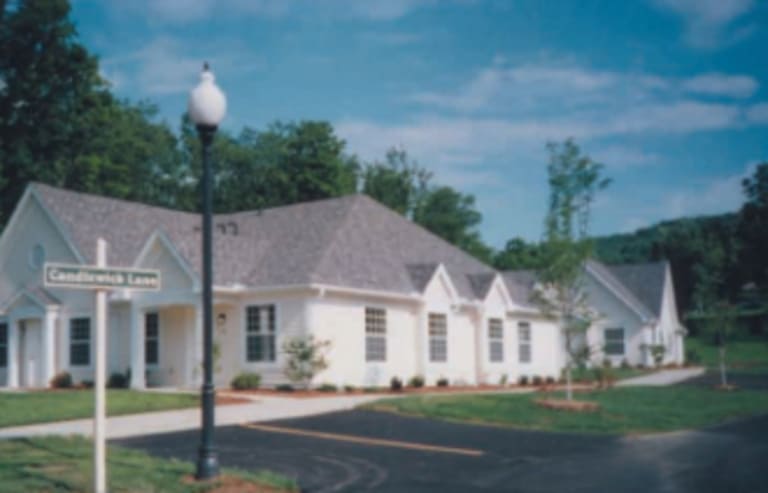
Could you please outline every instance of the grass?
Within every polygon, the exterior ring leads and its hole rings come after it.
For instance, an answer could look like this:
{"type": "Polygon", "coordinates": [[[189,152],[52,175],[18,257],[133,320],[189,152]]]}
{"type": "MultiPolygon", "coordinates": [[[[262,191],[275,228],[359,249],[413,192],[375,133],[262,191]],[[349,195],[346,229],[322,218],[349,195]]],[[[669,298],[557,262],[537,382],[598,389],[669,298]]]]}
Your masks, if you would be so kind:
{"type": "MultiPolygon", "coordinates": [[[[626,379],[647,374],[656,370],[653,369],[646,369],[630,368],[614,367],[609,370],[616,380],[626,379]]],[[[575,368],[572,373],[573,382],[594,382],[596,379],[596,374],[595,369],[585,368],[575,368]]]]}
{"type": "MultiPolygon", "coordinates": [[[[23,393],[0,393],[0,427],[4,427],[91,417],[93,413],[94,394],[92,390],[60,390],[23,393]]],[[[199,397],[191,394],[165,394],[153,392],[140,392],[129,390],[109,390],[107,394],[107,413],[111,416],[199,406],[199,397]]]]}
{"type": "MultiPolygon", "coordinates": [[[[755,339],[730,341],[726,346],[726,364],[729,369],[751,372],[768,373],[768,342],[764,337],[755,339]]],[[[718,347],[699,337],[690,337],[685,340],[686,350],[694,350],[701,358],[701,364],[712,369],[718,368],[719,362],[718,347]]]]}
{"type": "MultiPolygon", "coordinates": [[[[79,437],[45,437],[41,438],[0,441],[0,492],[50,493],[92,491],[92,443],[79,437]]],[[[179,493],[184,492],[202,492],[215,488],[215,484],[204,485],[183,483],[182,479],[195,473],[193,464],[174,460],[160,459],[139,451],[110,446],[107,455],[108,490],[115,493],[126,492],[136,493],[149,492],[179,493]]],[[[251,474],[239,471],[225,470],[226,474],[266,486],[265,492],[298,491],[295,482],[270,472],[251,474]]]]}
{"type": "MultiPolygon", "coordinates": [[[[576,399],[599,402],[600,410],[593,413],[582,413],[545,409],[532,402],[544,396],[540,393],[522,394],[465,395],[437,396],[417,396],[377,401],[364,407],[375,410],[458,421],[499,425],[527,429],[568,432],[623,434],[657,432],[697,428],[722,422],[732,418],[751,416],[768,412],[768,392],[742,391],[727,393],[704,388],[677,386],[673,387],[627,387],[577,394],[576,399]]],[[[549,394],[561,398],[562,393],[549,394]]]]}

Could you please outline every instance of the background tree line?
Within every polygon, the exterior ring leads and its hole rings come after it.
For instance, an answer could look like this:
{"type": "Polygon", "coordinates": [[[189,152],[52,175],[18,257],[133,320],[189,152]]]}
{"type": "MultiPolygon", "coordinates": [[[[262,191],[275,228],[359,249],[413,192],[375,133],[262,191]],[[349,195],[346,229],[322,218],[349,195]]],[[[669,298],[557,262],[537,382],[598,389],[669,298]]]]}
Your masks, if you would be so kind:
{"type": "MultiPolygon", "coordinates": [[[[198,138],[191,122],[184,116],[176,130],[158,118],[157,108],[148,101],[133,102],[117,98],[100,74],[98,60],[78,40],[67,0],[0,0],[0,227],[5,224],[29,181],[37,181],[72,189],[184,210],[196,210],[199,196],[197,188],[201,168],[198,138]]],[[[265,129],[244,128],[237,133],[219,131],[215,143],[215,207],[218,212],[246,210],[340,196],[361,191],[498,269],[540,268],[543,257],[540,245],[513,237],[500,252],[483,243],[478,228],[482,220],[473,196],[434,182],[431,172],[408,157],[406,150],[393,148],[378,160],[364,163],[352,155],[327,121],[274,122],[265,129]]],[[[768,164],[762,164],[744,186],[746,201],[740,212],[707,218],[689,218],[667,222],[629,234],[596,238],[596,256],[608,262],[634,262],[668,258],[672,263],[681,310],[689,310],[710,305],[713,300],[765,299],[768,283],[768,257],[762,253],[768,243],[768,164]]]]}

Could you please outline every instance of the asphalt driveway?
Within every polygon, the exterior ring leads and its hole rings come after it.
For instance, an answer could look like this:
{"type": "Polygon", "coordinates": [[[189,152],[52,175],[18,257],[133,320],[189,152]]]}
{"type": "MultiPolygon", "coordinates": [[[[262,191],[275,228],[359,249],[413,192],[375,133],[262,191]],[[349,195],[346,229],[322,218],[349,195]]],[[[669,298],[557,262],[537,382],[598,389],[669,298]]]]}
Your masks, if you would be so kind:
{"type": "MultiPolygon", "coordinates": [[[[763,470],[768,453],[768,415],[704,430],[637,437],[620,437],[534,432],[453,423],[356,410],[305,418],[270,422],[267,427],[230,426],[216,429],[221,465],[252,470],[269,469],[297,479],[304,492],[458,492],[481,491],[538,492],[594,492],[598,491],[649,492],[747,492],[768,491],[768,477],[763,470]]],[[[114,441],[124,446],[144,449],[155,455],[194,461],[198,439],[198,432],[180,432],[114,441]]]]}

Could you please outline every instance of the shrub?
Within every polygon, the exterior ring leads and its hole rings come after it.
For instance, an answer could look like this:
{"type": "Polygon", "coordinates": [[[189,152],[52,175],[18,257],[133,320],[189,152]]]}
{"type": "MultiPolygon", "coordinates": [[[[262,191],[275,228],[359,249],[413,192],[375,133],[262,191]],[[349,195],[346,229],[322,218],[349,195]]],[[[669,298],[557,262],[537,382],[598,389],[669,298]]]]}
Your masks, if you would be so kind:
{"type": "Polygon", "coordinates": [[[417,376],[414,376],[409,379],[408,386],[414,388],[418,388],[423,387],[425,382],[423,377],[419,375],[415,375],[417,376]]]}
{"type": "Polygon", "coordinates": [[[284,369],[284,373],[289,380],[295,384],[302,385],[304,389],[308,389],[313,377],[328,367],[328,363],[325,354],[332,342],[326,341],[315,340],[312,335],[296,337],[286,340],[283,345],[283,350],[286,355],[286,364],[284,369]]]}
{"type": "Polygon", "coordinates": [[[324,392],[336,392],[338,391],[338,387],[336,385],[329,383],[324,383],[317,387],[317,391],[324,392]]]}
{"type": "Polygon", "coordinates": [[[80,382],[80,386],[87,389],[90,389],[94,387],[94,382],[91,380],[83,380],[80,382]]]}
{"type": "Polygon", "coordinates": [[[391,378],[390,383],[390,390],[397,392],[401,391],[403,387],[403,383],[401,379],[395,376],[391,378]]]}
{"type": "Polygon", "coordinates": [[[107,383],[107,388],[118,389],[123,389],[129,387],[129,376],[125,373],[114,372],[110,376],[107,383]]]}
{"type": "Polygon", "coordinates": [[[294,387],[290,384],[279,384],[275,386],[275,390],[281,392],[292,392],[294,391],[294,387]]]}
{"type": "Polygon", "coordinates": [[[612,368],[613,366],[612,359],[605,357],[602,362],[602,366],[605,368],[612,368]]]}
{"type": "Polygon", "coordinates": [[[527,386],[529,382],[529,380],[528,376],[524,375],[521,375],[518,379],[518,384],[522,386],[527,386]]]}
{"type": "Polygon", "coordinates": [[[379,387],[369,386],[368,387],[364,387],[363,390],[364,393],[375,393],[380,391],[379,387]]]}
{"type": "Polygon", "coordinates": [[[51,379],[50,383],[51,387],[56,388],[71,388],[73,385],[73,380],[71,374],[65,371],[57,374],[51,379]]]}
{"type": "Polygon", "coordinates": [[[685,352],[685,360],[686,364],[694,365],[701,364],[702,360],[701,354],[694,348],[687,348],[685,352]]]}
{"type": "Polygon", "coordinates": [[[534,375],[532,378],[532,384],[535,386],[541,386],[543,382],[543,381],[542,377],[538,375],[534,375]]]}
{"type": "Polygon", "coordinates": [[[357,390],[355,386],[351,385],[344,385],[344,387],[343,387],[345,392],[354,392],[357,390]]]}
{"type": "Polygon", "coordinates": [[[621,368],[626,370],[631,368],[631,367],[627,359],[625,357],[621,362],[621,368]]]}
{"type": "Polygon", "coordinates": [[[555,384],[555,378],[552,376],[548,376],[545,378],[545,382],[547,385],[551,385],[555,384]]]}
{"type": "Polygon", "coordinates": [[[437,387],[447,387],[449,386],[449,382],[447,378],[443,377],[440,377],[436,382],[437,387]]]}
{"type": "Polygon", "coordinates": [[[261,378],[260,374],[256,373],[241,373],[234,377],[231,382],[231,387],[236,390],[259,389],[261,382],[261,378]]]}
{"type": "Polygon", "coordinates": [[[506,386],[508,382],[508,375],[506,374],[502,374],[499,380],[499,385],[504,386],[506,386]]]}

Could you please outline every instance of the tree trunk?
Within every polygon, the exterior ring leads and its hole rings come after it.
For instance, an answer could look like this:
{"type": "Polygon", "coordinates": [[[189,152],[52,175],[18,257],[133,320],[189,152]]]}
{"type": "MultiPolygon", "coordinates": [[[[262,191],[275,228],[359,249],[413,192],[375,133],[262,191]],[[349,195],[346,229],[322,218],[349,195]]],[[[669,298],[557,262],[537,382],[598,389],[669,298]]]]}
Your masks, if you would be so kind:
{"type": "Polygon", "coordinates": [[[572,382],[572,376],[571,365],[566,365],[566,397],[569,402],[573,399],[572,382]]]}
{"type": "Polygon", "coordinates": [[[725,353],[726,349],[725,346],[721,346],[719,350],[720,362],[721,385],[724,387],[727,385],[726,368],[725,361],[725,353]]]}

